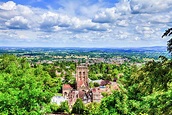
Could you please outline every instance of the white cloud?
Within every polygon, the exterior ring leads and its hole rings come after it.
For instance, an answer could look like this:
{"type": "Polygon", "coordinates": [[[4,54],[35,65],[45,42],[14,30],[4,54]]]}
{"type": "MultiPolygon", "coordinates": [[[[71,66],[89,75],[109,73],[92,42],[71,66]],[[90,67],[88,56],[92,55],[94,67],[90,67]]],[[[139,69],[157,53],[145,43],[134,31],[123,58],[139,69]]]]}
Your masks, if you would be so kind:
{"type": "Polygon", "coordinates": [[[37,22],[33,19],[35,18],[35,14],[34,13],[30,7],[14,3],[13,1],[9,1],[9,2],[4,3],[0,5],[0,23],[4,24],[2,25],[3,29],[7,28],[6,27],[10,29],[27,29],[31,27],[32,24],[32,26],[37,22]]]}
{"type": "Polygon", "coordinates": [[[136,31],[140,34],[145,35],[149,34],[150,35],[154,33],[155,31],[150,27],[144,26],[142,27],[136,26],[136,31]]]}
{"type": "Polygon", "coordinates": [[[94,23],[90,20],[81,20],[77,18],[74,18],[71,20],[73,24],[72,27],[74,30],[81,31],[106,31],[108,29],[108,25],[104,24],[100,24],[94,23]]]}
{"type": "Polygon", "coordinates": [[[25,29],[29,28],[28,21],[28,20],[21,16],[14,16],[16,17],[12,18],[6,22],[5,23],[8,28],[13,29],[25,29]]]}
{"type": "Polygon", "coordinates": [[[119,20],[115,23],[117,23],[117,25],[122,26],[128,26],[129,25],[127,20],[119,20]]]}
{"type": "Polygon", "coordinates": [[[69,16],[75,16],[85,18],[90,18],[94,17],[95,13],[102,9],[104,9],[106,3],[104,2],[99,2],[93,3],[96,1],[88,0],[71,0],[73,1],[69,0],[59,0],[55,2],[59,3],[57,4],[61,6],[58,10],[59,12],[63,14],[67,14],[69,16]]]}
{"type": "Polygon", "coordinates": [[[34,14],[32,10],[30,10],[32,9],[26,6],[21,5],[17,5],[17,9],[16,7],[17,11],[18,13],[19,11],[20,15],[28,16],[32,16],[34,14]]]}
{"type": "Polygon", "coordinates": [[[172,4],[171,0],[155,0],[157,1],[153,0],[131,0],[130,5],[133,13],[154,13],[166,11],[172,8],[172,4]]]}
{"type": "MultiPolygon", "coordinates": [[[[46,9],[18,4],[12,1],[4,3],[0,3],[0,30],[9,31],[0,33],[0,37],[9,38],[8,40],[15,39],[17,44],[17,40],[22,41],[32,42],[33,44],[38,45],[36,44],[45,45],[50,44],[54,46],[58,44],[66,46],[80,46],[81,44],[85,44],[85,46],[95,45],[96,46],[100,45],[103,46],[128,45],[134,45],[130,43],[136,42],[139,43],[135,45],[141,45],[142,41],[144,43],[142,45],[153,45],[153,40],[159,41],[155,43],[161,43],[161,35],[164,31],[166,29],[172,26],[172,11],[169,9],[172,9],[172,4],[171,0],[159,0],[155,1],[151,0],[121,0],[109,8],[104,0],[97,2],[89,0],[82,1],[78,0],[73,1],[69,0],[60,0],[56,1],[59,6],[60,7],[55,9],[48,3],[50,9],[46,9]],[[144,44],[149,41],[152,41],[151,44],[144,44]],[[123,44],[124,40],[126,42],[123,44]]],[[[166,39],[162,41],[162,45],[166,45],[166,39]]],[[[41,3],[43,1],[37,1],[41,3]]]]}
{"type": "Polygon", "coordinates": [[[26,16],[32,16],[33,14],[33,12],[31,8],[27,6],[22,5],[18,4],[20,5],[15,5],[17,4],[12,1],[8,1],[10,2],[2,3],[4,4],[0,5],[0,10],[1,8],[0,12],[0,16],[4,18],[10,18],[16,16],[21,16],[19,15],[26,16]]]}
{"type": "Polygon", "coordinates": [[[46,12],[48,13],[43,13],[45,14],[41,15],[41,21],[40,25],[41,29],[45,30],[50,29],[56,29],[57,31],[57,26],[59,30],[61,26],[62,27],[66,27],[70,26],[71,22],[70,23],[70,19],[67,15],[63,15],[56,13],[50,12],[46,12]]]}
{"type": "Polygon", "coordinates": [[[55,31],[59,30],[68,29],[70,31],[81,31],[79,32],[84,31],[82,32],[91,31],[106,31],[108,29],[108,25],[104,24],[100,24],[94,23],[90,20],[88,18],[87,20],[85,19],[80,20],[82,19],[75,17],[70,17],[66,15],[60,14],[58,13],[48,12],[41,15],[42,20],[40,25],[41,29],[45,30],[46,31],[55,31]]]}
{"type": "Polygon", "coordinates": [[[92,21],[98,23],[110,23],[119,18],[120,15],[115,12],[116,9],[114,8],[106,8],[108,9],[104,9],[106,10],[101,12],[97,14],[96,14],[92,21]]]}
{"type": "Polygon", "coordinates": [[[122,15],[129,14],[131,11],[130,2],[127,0],[121,0],[119,3],[115,4],[116,12],[120,13],[122,15]]]}
{"type": "Polygon", "coordinates": [[[101,11],[97,14],[95,16],[92,21],[94,22],[101,23],[110,23],[114,22],[119,19],[124,15],[130,14],[131,8],[130,10],[130,5],[128,1],[129,0],[123,0],[121,1],[115,5],[115,6],[111,8],[107,8],[101,11]]]}
{"type": "Polygon", "coordinates": [[[150,20],[151,22],[152,20],[152,22],[157,24],[158,23],[162,23],[166,24],[167,23],[171,23],[172,21],[172,17],[170,16],[172,13],[163,13],[161,14],[157,14],[151,17],[150,20]]]}
{"type": "Polygon", "coordinates": [[[16,8],[16,3],[12,2],[14,1],[9,1],[5,3],[4,2],[1,6],[0,4],[0,9],[5,10],[15,10],[16,8]]]}

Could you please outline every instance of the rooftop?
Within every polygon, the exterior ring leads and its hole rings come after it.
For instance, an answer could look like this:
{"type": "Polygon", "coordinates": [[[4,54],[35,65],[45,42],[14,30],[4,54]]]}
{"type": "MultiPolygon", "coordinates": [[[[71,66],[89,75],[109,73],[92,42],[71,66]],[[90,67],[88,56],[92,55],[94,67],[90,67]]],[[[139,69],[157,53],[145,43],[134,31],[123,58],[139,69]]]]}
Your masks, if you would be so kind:
{"type": "Polygon", "coordinates": [[[68,84],[64,84],[63,87],[63,89],[74,89],[68,84]]]}

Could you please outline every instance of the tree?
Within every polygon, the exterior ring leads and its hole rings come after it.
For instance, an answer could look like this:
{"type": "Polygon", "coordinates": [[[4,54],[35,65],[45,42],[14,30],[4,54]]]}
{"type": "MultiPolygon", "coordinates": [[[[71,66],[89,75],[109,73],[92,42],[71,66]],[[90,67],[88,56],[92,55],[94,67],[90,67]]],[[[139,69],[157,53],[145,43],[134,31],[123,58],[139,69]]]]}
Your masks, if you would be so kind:
{"type": "Polygon", "coordinates": [[[115,91],[115,92],[107,97],[103,98],[103,100],[101,102],[100,107],[100,111],[99,109],[100,113],[98,114],[109,115],[128,115],[129,113],[128,101],[128,97],[124,92],[120,91],[115,91]]]}
{"type": "Polygon", "coordinates": [[[100,115],[99,109],[100,105],[100,103],[93,102],[86,105],[87,112],[88,110],[88,115],[100,115]]]}
{"type": "MultiPolygon", "coordinates": [[[[168,39],[167,46],[167,51],[169,51],[169,54],[170,52],[172,56],[172,37],[169,41],[168,39]]],[[[169,28],[169,29],[165,31],[166,32],[162,35],[162,39],[164,36],[168,36],[172,35],[172,28],[169,28]]]]}
{"type": "Polygon", "coordinates": [[[124,76],[120,77],[119,76],[118,82],[120,89],[121,90],[113,92],[113,94],[103,98],[99,110],[99,114],[109,115],[110,114],[118,115],[123,114],[121,115],[128,114],[153,114],[157,115],[161,114],[165,115],[168,114],[172,114],[172,103],[171,105],[172,97],[172,66],[172,60],[169,60],[164,57],[160,56],[161,61],[151,61],[147,63],[143,66],[139,68],[137,68],[134,66],[130,69],[124,72],[124,76]]]}
{"type": "Polygon", "coordinates": [[[128,91],[129,107],[130,105],[131,110],[137,114],[141,113],[152,114],[170,114],[172,113],[171,108],[172,94],[171,96],[172,87],[171,89],[172,83],[172,69],[171,71],[172,65],[171,60],[167,60],[167,59],[163,57],[159,57],[163,60],[162,61],[154,62],[156,61],[151,61],[147,63],[142,67],[133,73],[131,77],[129,78],[127,83],[125,85],[127,86],[125,86],[128,91]]]}
{"type": "Polygon", "coordinates": [[[63,102],[60,104],[60,110],[65,113],[69,113],[70,111],[69,106],[67,101],[63,102]]]}
{"type": "Polygon", "coordinates": [[[1,62],[0,63],[0,114],[41,114],[45,113],[49,111],[49,104],[52,97],[57,93],[61,86],[61,80],[57,78],[53,78],[49,75],[47,71],[44,71],[42,66],[40,65],[35,68],[30,67],[30,64],[25,59],[21,58],[17,58],[16,56],[10,55],[4,55],[0,57],[1,62]]]}
{"type": "Polygon", "coordinates": [[[63,102],[61,102],[60,105],[55,104],[51,104],[51,109],[53,113],[70,113],[70,111],[69,106],[67,101],[63,102]]]}
{"type": "Polygon", "coordinates": [[[99,87],[100,85],[96,82],[92,83],[94,84],[94,87],[99,87]]]}
{"type": "Polygon", "coordinates": [[[72,113],[79,114],[84,114],[84,113],[86,110],[84,105],[81,99],[79,98],[78,98],[73,106],[72,111],[72,113]]]}

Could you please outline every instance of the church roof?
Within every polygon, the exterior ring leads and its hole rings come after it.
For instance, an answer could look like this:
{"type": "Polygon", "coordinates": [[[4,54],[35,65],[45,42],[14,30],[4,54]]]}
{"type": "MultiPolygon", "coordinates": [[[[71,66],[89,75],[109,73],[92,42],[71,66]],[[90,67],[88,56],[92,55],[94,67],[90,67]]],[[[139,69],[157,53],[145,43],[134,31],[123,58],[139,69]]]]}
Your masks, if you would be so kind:
{"type": "Polygon", "coordinates": [[[74,89],[68,84],[63,84],[63,89],[74,89]]]}
{"type": "Polygon", "coordinates": [[[92,92],[95,93],[100,92],[100,88],[98,87],[96,87],[92,89],[92,92]]]}

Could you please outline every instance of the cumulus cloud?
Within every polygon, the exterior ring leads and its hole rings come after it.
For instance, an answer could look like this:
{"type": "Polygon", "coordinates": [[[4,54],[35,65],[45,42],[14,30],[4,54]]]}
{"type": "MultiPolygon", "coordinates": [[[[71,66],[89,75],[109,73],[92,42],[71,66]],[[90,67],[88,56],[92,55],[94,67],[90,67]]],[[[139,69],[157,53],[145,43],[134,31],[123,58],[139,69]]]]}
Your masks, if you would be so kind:
{"type": "Polygon", "coordinates": [[[124,26],[125,27],[129,25],[127,20],[117,20],[117,22],[116,22],[118,26],[124,26]]]}
{"type": "Polygon", "coordinates": [[[14,1],[9,1],[5,3],[4,2],[1,6],[0,4],[0,9],[5,10],[12,10],[16,9],[16,3],[12,2],[14,1]]]}
{"type": "Polygon", "coordinates": [[[3,25],[2,28],[5,29],[5,28],[14,29],[26,29],[30,28],[30,24],[32,24],[33,26],[34,22],[33,24],[34,13],[30,7],[14,3],[13,1],[9,1],[5,3],[2,3],[0,6],[0,23],[4,24],[3,25]]]}
{"type": "Polygon", "coordinates": [[[141,34],[144,35],[150,34],[148,35],[150,35],[154,33],[154,30],[150,27],[144,26],[142,27],[136,26],[136,31],[141,34]]]}
{"type": "Polygon", "coordinates": [[[108,25],[103,24],[105,25],[94,23],[90,20],[81,20],[77,18],[73,18],[71,21],[73,22],[72,28],[74,29],[72,30],[83,31],[106,31],[108,29],[108,25]]]}
{"type": "Polygon", "coordinates": [[[29,28],[28,21],[28,20],[21,16],[14,16],[16,17],[12,18],[6,22],[5,23],[8,28],[13,29],[25,29],[29,28]]]}
{"type": "Polygon", "coordinates": [[[48,29],[49,31],[50,29],[52,30],[56,29],[54,30],[59,30],[61,26],[62,27],[69,27],[70,25],[70,19],[67,15],[63,15],[56,13],[50,12],[48,12],[41,15],[41,21],[40,25],[41,29],[46,30],[48,29]]]}
{"type": "Polygon", "coordinates": [[[164,0],[166,1],[162,0],[156,0],[158,1],[150,0],[131,0],[130,4],[132,11],[132,13],[156,13],[166,11],[170,11],[168,10],[172,8],[172,4],[171,0],[164,0]]]}
{"type": "Polygon", "coordinates": [[[56,31],[66,29],[72,31],[81,31],[79,32],[84,31],[82,32],[91,31],[106,31],[108,28],[108,26],[104,24],[105,25],[94,23],[90,20],[88,19],[84,19],[80,20],[82,19],[75,17],[70,17],[66,15],[60,14],[58,13],[48,12],[41,15],[41,18],[42,20],[40,26],[42,30],[49,31],[56,31]]]}
{"type": "Polygon", "coordinates": [[[106,10],[101,12],[97,14],[96,14],[92,21],[94,22],[101,23],[110,23],[116,19],[119,18],[120,15],[115,12],[115,8],[107,8],[109,9],[104,9],[106,10]]]}
{"type": "Polygon", "coordinates": [[[104,9],[106,10],[101,11],[97,14],[95,16],[92,20],[93,22],[102,23],[111,23],[116,21],[116,20],[121,18],[121,16],[125,15],[130,13],[130,5],[128,0],[126,0],[122,1],[124,0],[121,1],[114,6],[115,7],[109,8],[104,9]]]}
{"type": "MultiPolygon", "coordinates": [[[[52,3],[55,3],[52,5],[48,3],[49,9],[45,9],[40,7],[34,7],[32,6],[19,4],[12,1],[5,2],[0,4],[0,30],[4,30],[9,31],[6,33],[4,32],[0,34],[0,37],[12,38],[19,39],[20,43],[24,38],[31,42],[40,42],[41,44],[48,43],[52,45],[59,44],[64,45],[75,44],[75,46],[80,45],[81,43],[87,46],[94,45],[98,46],[99,45],[103,46],[104,42],[107,44],[104,46],[113,46],[113,44],[124,45],[122,42],[125,41],[125,45],[133,45],[130,43],[137,42],[139,46],[143,40],[143,45],[147,45],[145,41],[150,41],[156,39],[160,42],[161,41],[160,37],[164,30],[172,26],[172,11],[169,9],[172,9],[172,4],[171,0],[160,0],[156,1],[150,0],[121,0],[113,5],[106,5],[107,1],[103,0],[97,1],[97,2],[89,0],[82,1],[78,0],[73,1],[69,0],[60,0],[52,3]],[[14,32],[14,30],[16,34],[9,34],[10,32],[14,32]],[[58,6],[56,8],[53,6],[58,6]]],[[[33,2],[37,2],[41,3],[43,1],[37,1],[37,0],[33,2]]],[[[161,42],[164,44],[166,39],[161,42]]]]}
{"type": "Polygon", "coordinates": [[[102,2],[96,2],[92,0],[72,0],[74,1],[68,0],[59,0],[57,1],[56,1],[60,7],[59,10],[60,13],[67,14],[69,16],[75,16],[85,18],[85,17],[89,18],[94,17],[95,13],[99,11],[100,10],[105,8],[105,4],[107,3],[100,1],[102,2]]]}
{"type": "Polygon", "coordinates": [[[11,1],[4,3],[0,5],[0,10],[1,8],[0,12],[0,16],[4,18],[4,19],[14,17],[12,16],[16,16],[19,15],[17,16],[21,15],[27,17],[28,16],[32,16],[33,14],[33,12],[31,8],[27,6],[21,5],[20,4],[18,5],[12,1],[11,1]]]}

